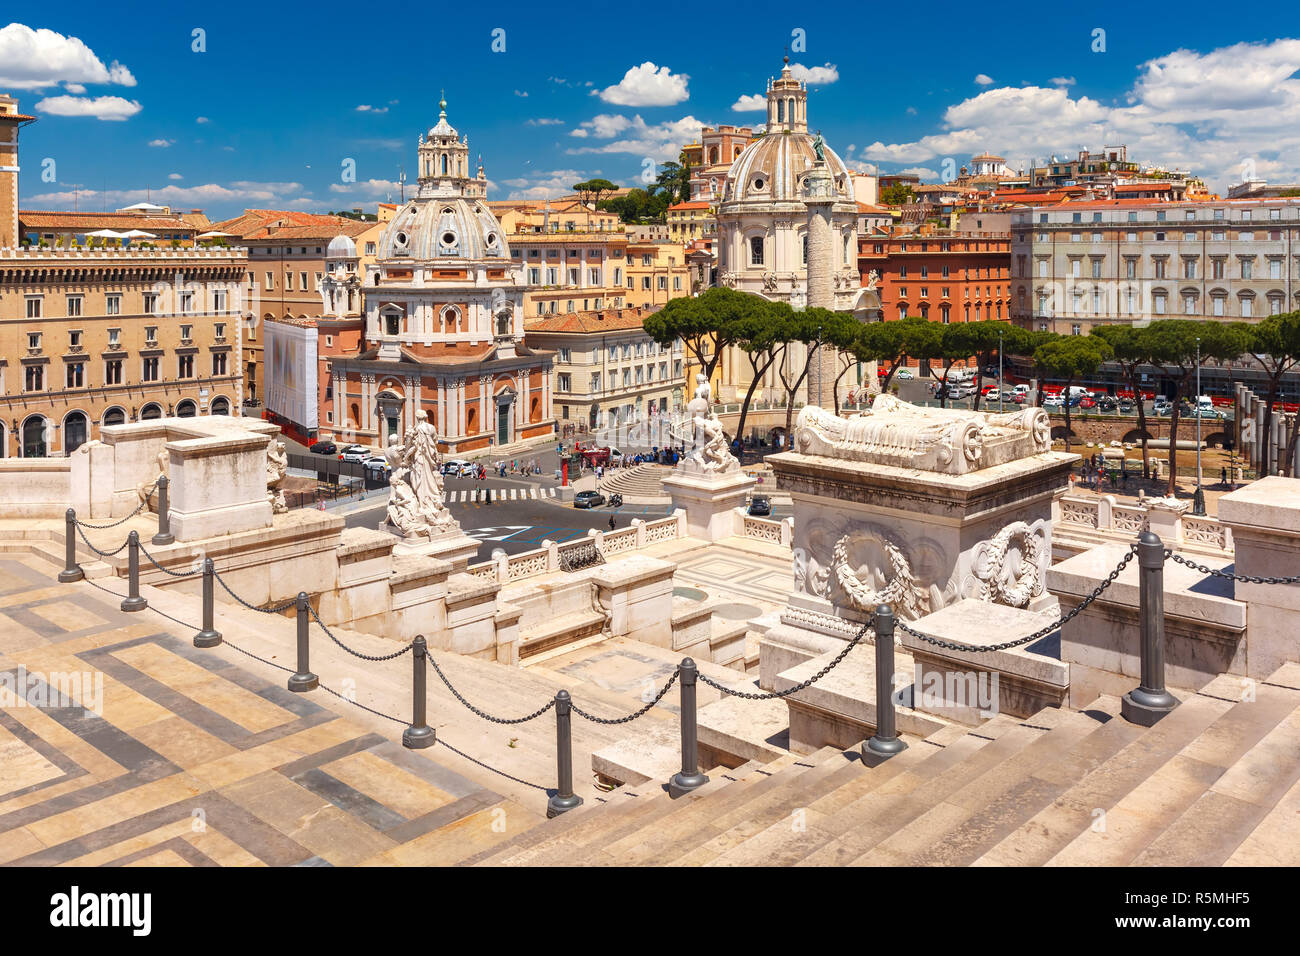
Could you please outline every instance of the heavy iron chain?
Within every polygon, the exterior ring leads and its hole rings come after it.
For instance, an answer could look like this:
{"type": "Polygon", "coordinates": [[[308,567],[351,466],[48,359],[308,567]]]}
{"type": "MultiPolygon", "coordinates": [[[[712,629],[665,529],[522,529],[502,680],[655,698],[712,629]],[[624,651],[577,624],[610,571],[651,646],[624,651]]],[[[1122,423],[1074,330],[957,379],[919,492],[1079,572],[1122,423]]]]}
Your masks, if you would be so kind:
{"type": "Polygon", "coordinates": [[[1132,546],[1106,578],[1076,606],[1058,620],[1024,637],[994,645],[977,646],[945,641],[918,632],[899,621],[898,628],[915,638],[932,645],[950,650],[976,653],[1001,651],[1033,642],[1058,630],[1084,610],[1104,592],[1114,582],[1136,554],[1136,546],[1132,546]]]}
{"type": "Polygon", "coordinates": [[[214,570],[213,576],[226,592],[240,604],[251,610],[268,614],[279,614],[290,607],[296,605],[297,601],[296,597],[281,604],[269,607],[258,607],[246,601],[232,590],[219,573],[214,570]]]}
{"type": "Polygon", "coordinates": [[[1213,568],[1192,561],[1175,553],[1169,549],[1165,549],[1164,554],[1166,558],[1204,574],[1246,583],[1275,585],[1282,584],[1295,584],[1300,583],[1300,576],[1282,577],[1275,577],[1244,575],[1213,568]]]}
{"type": "Polygon", "coordinates": [[[548,701],[546,705],[530,714],[522,717],[509,719],[496,717],[481,710],[468,701],[451,683],[434,659],[431,654],[426,653],[425,658],[427,663],[442,681],[457,700],[473,713],[483,719],[493,723],[504,725],[510,725],[526,723],[547,713],[555,704],[554,699],[548,701]]]}
{"type": "Polygon", "coordinates": [[[94,530],[105,530],[117,527],[139,514],[150,503],[150,499],[157,487],[158,483],[156,479],[153,485],[146,494],[144,500],[140,502],[136,509],[122,518],[111,523],[99,525],[84,522],[75,518],[77,525],[94,530]]]}
{"type": "Polygon", "coordinates": [[[860,629],[835,658],[814,675],[799,684],[780,691],[753,693],[734,690],[711,679],[702,673],[697,674],[697,679],[726,695],[748,700],[781,699],[806,689],[824,677],[844,660],[848,654],[865,636],[868,630],[874,626],[875,620],[874,614],[860,629]]]}
{"type": "Polygon", "coordinates": [[[129,537],[123,541],[119,547],[112,551],[105,551],[98,548],[89,540],[85,533],[83,526],[78,522],[76,527],[79,534],[87,546],[92,551],[98,555],[104,557],[110,557],[115,556],[123,551],[129,545],[129,537]]]}
{"type": "Polygon", "coordinates": [[[144,547],[143,542],[138,545],[140,550],[153,565],[156,568],[165,574],[175,578],[189,578],[203,573],[201,568],[195,571],[183,572],[172,571],[167,568],[162,566],[144,547]]]}
{"type": "Polygon", "coordinates": [[[335,636],[319,617],[316,611],[309,604],[308,609],[311,616],[324,633],[337,645],[347,653],[360,659],[372,662],[383,662],[398,658],[411,651],[414,646],[414,641],[410,642],[399,650],[390,654],[382,655],[366,655],[347,646],[335,636]]]}
{"type": "Polygon", "coordinates": [[[680,666],[674,670],[672,675],[653,698],[641,708],[634,712],[619,718],[602,718],[585,712],[575,705],[571,705],[572,711],[579,716],[591,722],[606,725],[618,725],[631,722],[642,716],[658,704],[680,676],[680,666]]]}

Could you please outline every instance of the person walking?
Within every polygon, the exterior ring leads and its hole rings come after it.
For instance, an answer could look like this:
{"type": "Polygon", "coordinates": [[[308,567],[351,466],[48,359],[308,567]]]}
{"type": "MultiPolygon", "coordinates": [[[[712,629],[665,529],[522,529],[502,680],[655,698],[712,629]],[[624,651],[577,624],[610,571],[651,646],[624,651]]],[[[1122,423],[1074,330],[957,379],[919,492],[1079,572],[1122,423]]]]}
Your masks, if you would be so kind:
{"type": "Polygon", "coordinates": [[[609,518],[608,524],[610,531],[615,530],[617,523],[615,515],[611,514],[609,518]]]}
{"type": "Polygon", "coordinates": [[[1221,484],[1224,488],[1228,486],[1228,475],[1226,467],[1221,467],[1221,484]]]}

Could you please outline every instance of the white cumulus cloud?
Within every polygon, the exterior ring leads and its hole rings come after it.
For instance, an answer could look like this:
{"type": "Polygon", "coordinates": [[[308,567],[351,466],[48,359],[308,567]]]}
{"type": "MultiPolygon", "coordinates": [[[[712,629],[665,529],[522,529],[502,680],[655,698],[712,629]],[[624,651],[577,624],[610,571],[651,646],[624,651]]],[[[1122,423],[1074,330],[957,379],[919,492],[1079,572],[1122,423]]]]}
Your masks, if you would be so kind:
{"type": "Polygon", "coordinates": [[[627,153],[660,160],[677,160],[683,145],[698,140],[703,123],[692,116],[650,125],[639,114],[631,117],[602,115],[582,125],[590,130],[593,137],[611,139],[607,143],[596,146],[586,146],[568,149],[569,154],[602,153],[627,153]]]}
{"type": "Polygon", "coordinates": [[[762,94],[744,94],[739,97],[736,102],[732,104],[731,110],[737,112],[743,112],[762,111],[766,109],[766,97],[762,94]]]}
{"type": "Polygon", "coordinates": [[[378,114],[382,114],[388,112],[388,106],[376,107],[366,104],[356,106],[355,110],[359,112],[369,112],[378,114]]]}
{"type": "Polygon", "coordinates": [[[106,121],[123,121],[140,112],[142,108],[140,102],[115,96],[104,96],[89,98],[61,95],[43,99],[36,103],[35,110],[51,115],[69,117],[90,117],[106,121]]]}
{"type": "Polygon", "coordinates": [[[150,147],[161,148],[167,148],[174,145],[175,139],[168,139],[160,138],[151,140],[148,144],[150,147]]]}
{"type": "Polygon", "coordinates": [[[995,82],[993,78],[983,73],[975,75],[974,81],[977,85],[986,86],[992,85],[995,82]]]}
{"type": "Polygon", "coordinates": [[[689,98],[687,84],[689,76],[685,74],[673,74],[667,66],[660,67],[649,60],[640,65],[630,68],[619,83],[597,92],[601,100],[616,105],[637,107],[674,105],[689,98]]]}
{"type": "Polygon", "coordinates": [[[36,29],[14,22],[0,29],[0,88],[39,90],[62,83],[69,84],[69,92],[83,93],[85,84],[136,86],[136,80],[127,68],[115,61],[107,65],[80,39],[64,35],[48,29],[36,29]]]}
{"type": "Polygon", "coordinates": [[[810,86],[825,85],[836,82],[839,78],[837,67],[829,62],[821,66],[807,67],[800,63],[791,64],[790,68],[793,78],[806,83],[810,86]]]}

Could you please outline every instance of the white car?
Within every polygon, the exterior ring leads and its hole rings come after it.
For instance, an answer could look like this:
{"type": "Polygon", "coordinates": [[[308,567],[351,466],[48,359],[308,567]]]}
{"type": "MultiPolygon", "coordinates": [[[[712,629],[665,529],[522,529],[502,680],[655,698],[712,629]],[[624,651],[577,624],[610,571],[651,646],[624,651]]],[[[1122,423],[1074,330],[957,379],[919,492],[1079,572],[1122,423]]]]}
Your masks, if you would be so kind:
{"type": "Polygon", "coordinates": [[[362,460],[363,468],[368,471],[383,473],[387,473],[391,471],[391,467],[386,457],[379,455],[372,455],[362,460]]]}
{"type": "Polygon", "coordinates": [[[1048,408],[1057,408],[1064,407],[1064,398],[1059,394],[1054,395],[1045,396],[1043,403],[1043,407],[1048,408]]]}
{"type": "Polygon", "coordinates": [[[339,458],[342,461],[354,463],[362,463],[373,454],[367,446],[357,445],[350,445],[343,448],[340,453],[339,458]]]}
{"type": "Polygon", "coordinates": [[[448,475],[458,477],[463,477],[472,476],[474,467],[470,461],[461,459],[445,460],[442,467],[444,475],[448,475]]]}
{"type": "Polygon", "coordinates": [[[897,370],[895,374],[895,377],[901,380],[911,380],[915,377],[913,372],[908,368],[904,367],[897,370]]]}

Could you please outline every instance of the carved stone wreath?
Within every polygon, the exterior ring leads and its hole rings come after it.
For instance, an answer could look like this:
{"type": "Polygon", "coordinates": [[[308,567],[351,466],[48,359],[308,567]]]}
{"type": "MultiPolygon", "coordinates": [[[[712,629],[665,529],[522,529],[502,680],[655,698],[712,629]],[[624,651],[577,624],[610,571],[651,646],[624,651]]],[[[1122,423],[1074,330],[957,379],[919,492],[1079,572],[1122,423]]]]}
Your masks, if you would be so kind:
{"type": "Polygon", "coordinates": [[[883,537],[877,539],[884,552],[893,577],[883,589],[876,591],[864,584],[851,567],[847,551],[852,535],[846,534],[839,539],[834,547],[831,568],[839,585],[857,609],[869,612],[880,604],[888,604],[903,617],[914,620],[928,613],[927,600],[918,590],[908,560],[898,547],[883,537]]]}
{"type": "Polygon", "coordinates": [[[986,555],[988,564],[981,578],[981,599],[1018,608],[1026,607],[1035,594],[1038,584],[1040,550],[1042,541],[1026,522],[1013,522],[1004,528],[987,543],[986,555]],[[1013,541],[1019,542],[1021,558],[1019,567],[1013,577],[1013,583],[1003,581],[1003,566],[1013,541]]]}

